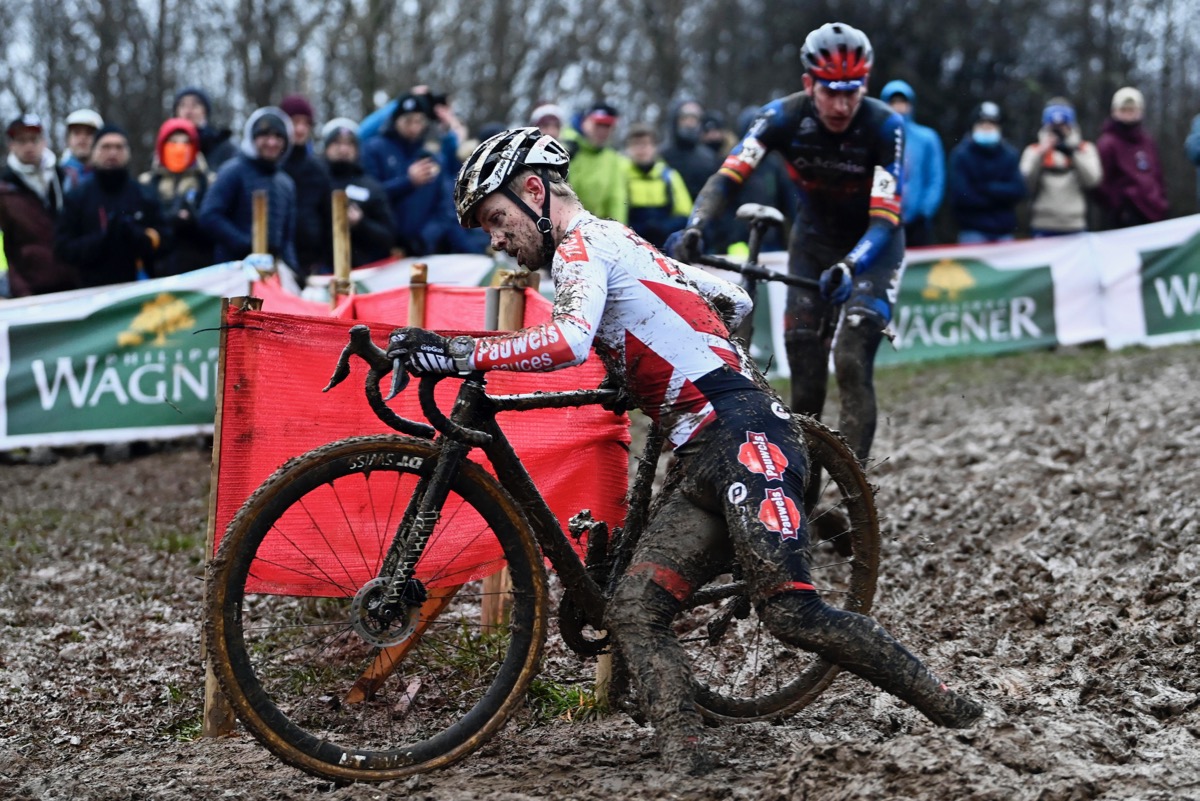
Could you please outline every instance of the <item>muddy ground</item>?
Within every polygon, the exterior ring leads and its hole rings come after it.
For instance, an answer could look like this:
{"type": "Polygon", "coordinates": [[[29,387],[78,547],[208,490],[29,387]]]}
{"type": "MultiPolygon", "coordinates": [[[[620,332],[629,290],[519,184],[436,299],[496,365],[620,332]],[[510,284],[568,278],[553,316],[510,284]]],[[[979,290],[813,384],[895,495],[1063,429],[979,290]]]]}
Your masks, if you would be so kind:
{"type": "Polygon", "coordinates": [[[815,704],[784,725],[756,724],[710,730],[725,763],[706,779],[675,778],[660,771],[650,731],[619,715],[584,722],[544,721],[525,711],[484,749],[448,770],[388,785],[335,787],[282,765],[248,737],[197,740],[203,671],[199,658],[202,545],[207,508],[208,452],[191,442],[109,467],[82,455],[48,466],[0,465],[0,798],[7,799],[469,799],[874,799],[1034,799],[1041,801],[1200,799],[1200,661],[1196,652],[1200,599],[1200,414],[1200,347],[1108,354],[1094,349],[889,372],[882,377],[880,430],[872,472],[886,531],[877,615],[941,673],[987,703],[982,723],[965,731],[937,730],[909,708],[845,674],[815,704]]]}

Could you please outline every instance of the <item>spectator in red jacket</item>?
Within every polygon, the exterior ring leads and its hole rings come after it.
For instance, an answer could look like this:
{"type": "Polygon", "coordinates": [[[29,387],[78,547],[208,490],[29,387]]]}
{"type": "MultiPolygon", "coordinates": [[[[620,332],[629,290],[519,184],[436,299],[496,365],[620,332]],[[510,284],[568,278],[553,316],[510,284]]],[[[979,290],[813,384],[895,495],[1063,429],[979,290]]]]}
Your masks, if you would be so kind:
{"type": "Polygon", "coordinates": [[[1144,102],[1142,93],[1134,87],[1123,87],[1113,95],[1111,115],[1105,122],[1097,142],[1103,173],[1097,192],[1097,199],[1102,211],[1104,227],[1108,229],[1121,228],[1164,220],[1167,215],[1167,201],[1161,164],[1156,144],[1142,125],[1144,102]]]}
{"type": "Polygon", "coordinates": [[[64,202],[63,175],[47,145],[42,121],[36,115],[21,115],[7,127],[8,153],[6,165],[0,177],[0,230],[3,234],[4,253],[8,263],[9,294],[19,297],[72,289],[80,284],[74,267],[54,255],[54,226],[64,202]]]}

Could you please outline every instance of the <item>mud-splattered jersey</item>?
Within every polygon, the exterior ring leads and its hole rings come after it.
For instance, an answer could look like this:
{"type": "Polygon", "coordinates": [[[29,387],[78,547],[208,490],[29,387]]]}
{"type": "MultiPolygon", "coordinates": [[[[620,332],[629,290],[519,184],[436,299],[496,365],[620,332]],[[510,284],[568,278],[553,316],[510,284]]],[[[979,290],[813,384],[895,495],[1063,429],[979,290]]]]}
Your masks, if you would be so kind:
{"type": "Polygon", "coordinates": [[[668,258],[626,226],[582,211],[571,221],[552,261],[555,296],[552,321],[508,334],[478,339],[472,357],[473,368],[546,371],[584,362],[593,343],[613,374],[623,377],[630,396],[651,418],[661,422],[669,441],[677,448],[715,417],[714,402],[735,389],[744,391],[748,380],[736,348],[729,340],[729,331],[713,303],[719,304],[736,323],[751,309],[751,301],[743,290],[703,271],[668,258]]]}
{"type": "Polygon", "coordinates": [[[813,100],[803,91],[764,105],[746,134],[699,194],[690,224],[700,224],[715,217],[772,149],[783,155],[799,191],[798,230],[805,236],[850,252],[848,258],[861,274],[890,240],[899,223],[903,179],[904,131],[902,117],[879,100],[864,97],[846,132],[831,133],[819,121],[813,100]]]}

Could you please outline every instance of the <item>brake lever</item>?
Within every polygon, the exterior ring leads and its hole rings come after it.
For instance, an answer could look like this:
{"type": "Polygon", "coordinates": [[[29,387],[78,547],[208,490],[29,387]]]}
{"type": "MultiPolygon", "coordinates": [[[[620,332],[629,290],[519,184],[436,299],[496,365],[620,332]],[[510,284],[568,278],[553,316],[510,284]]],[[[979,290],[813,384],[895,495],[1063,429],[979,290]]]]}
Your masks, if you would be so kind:
{"type": "Polygon", "coordinates": [[[342,382],[350,373],[350,358],[354,350],[352,341],[345,346],[340,356],[336,365],[335,370],[327,385],[322,391],[327,392],[342,382]]]}
{"type": "Polygon", "coordinates": [[[389,401],[404,390],[407,386],[410,380],[410,375],[404,367],[404,358],[398,357],[393,360],[392,369],[393,374],[390,393],[384,398],[384,402],[389,401]]]}

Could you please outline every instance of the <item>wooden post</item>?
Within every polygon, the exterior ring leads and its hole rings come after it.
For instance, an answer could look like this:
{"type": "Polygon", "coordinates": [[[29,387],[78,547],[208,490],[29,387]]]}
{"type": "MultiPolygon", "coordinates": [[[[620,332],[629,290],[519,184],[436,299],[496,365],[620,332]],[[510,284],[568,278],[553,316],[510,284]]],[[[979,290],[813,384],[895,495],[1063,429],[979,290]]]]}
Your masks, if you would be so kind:
{"type": "MultiPolygon", "coordinates": [[[[501,331],[512,331],[523,327],[525,308],[525,287],[528,283],[527,277],[530,273],[501,270],[496,273],[494,284],[498,285],[499,297],[496,306],[497,319],[484,322],[486,327],[501,331]]],[[[509,612],[506,599],[512,588],[511,577],[509,570],[505,568],[483,579],[482,626],[485,631],[501,626],[509,612]]]]}
{"type": "Polygon", "coordinates": [[[252,252],[259,254],[269,253],[268,236],[268,191],[259,189],[252,193],[252,252]]]}
{"type": "Polygon", "coordinates": [[[351,242],[347,212],[347,196],[345,190],[335,190],[332,194],[332,209],[333,261],[334,277],[329,283],[331,307],[336,308],[341,297],[351,294],[350,272],[351,268],[351,242]]]}
{"type": "MultiPolygon", "coordinates": [[[[210,468],[210,491],[205,550],[205,562],[210,562],[214,554],[216,513],[218,494],[218,481],[221,453],[221,423],[223,415],[223,394],[225,379],[225,361],[227,342],[226,322],[229,308],[244,310],[260,310],[263,303],[262,299],[250,297],[236,297],[222,300],[220,323],[218,368],[214,387],[215,401],[214,432],[210,468]]],[[[221,689],[207,657],[205,639],[202,633],[201,644],[201,657],[205,667],[205,691],[202,724],[202,737],[212,737],[228,735],[233,732],[235,723],[233,713],[228,701],[221,689]]],[[[205,591],[207,609],[207,583],[205,591]]]]}
{"type": "Polygon", "coordinates": [[[408,326],[421,327],[425,326],[427,304],[427,290],[428,268],[426,263],[419,262],[411,265],[410,271],[408,319],[408,326]]]}

